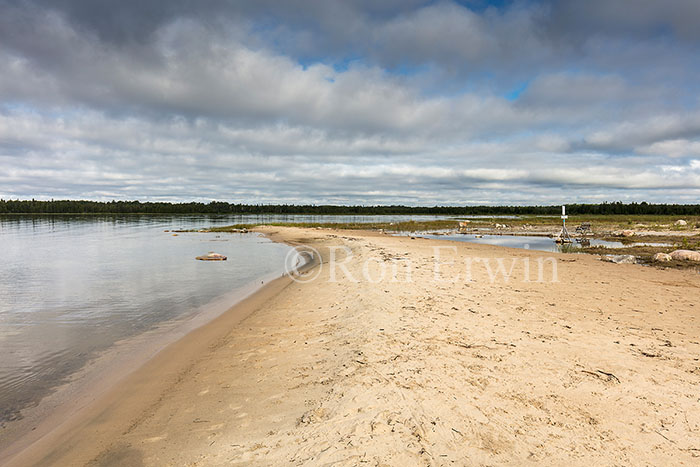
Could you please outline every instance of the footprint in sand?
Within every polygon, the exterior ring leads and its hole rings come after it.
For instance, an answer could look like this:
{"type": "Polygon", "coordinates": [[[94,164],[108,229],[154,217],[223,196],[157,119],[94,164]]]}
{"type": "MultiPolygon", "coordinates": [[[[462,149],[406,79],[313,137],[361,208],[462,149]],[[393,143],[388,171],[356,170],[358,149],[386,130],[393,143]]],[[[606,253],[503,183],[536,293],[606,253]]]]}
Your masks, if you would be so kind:
{"type": "Polygon", "coordinates": [[[279,399],[285,396],[285,393],[279,393],[272,396],[268,397],[268,400],[274,400],[279,399]]]}
{"type": "Polygon", "coordinates": [[[165,435],[164,435],[153,437],[143,439],[143,442],[148,443],[154,443],[163,440],[167,438],[167,434],[165,435]]]}

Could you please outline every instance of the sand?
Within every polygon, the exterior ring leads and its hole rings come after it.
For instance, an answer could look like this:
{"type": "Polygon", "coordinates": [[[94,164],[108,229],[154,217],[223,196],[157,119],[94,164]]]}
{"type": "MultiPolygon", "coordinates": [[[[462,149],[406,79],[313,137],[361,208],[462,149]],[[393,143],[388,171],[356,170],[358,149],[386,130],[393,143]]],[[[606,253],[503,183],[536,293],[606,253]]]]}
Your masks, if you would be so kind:
{"type": "MultiPolygon", "coordinates": [[[[552,465],[700,465],[700,275],[694,272],[605,263],[593,256],[555,254],[465,243],[388,236],[376,233],[267,227],[261,230],[276,239],[316,247],[324,262],[300,276],[308,283],[282,278],[212,322],[170,346],[103,397],[47,430],[45,435],[10,460],[8,465],[441,465],[547,464],[552,465]],[[331,247],[348,247],[353,255],[343,266],[358,282],[348,279],[341,267],[331,268],[331,247]],[[509,281],[495,274],[499,257],[512,272],[509,281]],[[538,282],[538,258],[544,258],[542,281],[538,282]],[[436,278],[434,256],[442,258],[436,278]],[[378,281],[381,268],[386,267],[386,278],[378,281]],[[469,279],[465,260],[473,262],[469,279]],[[551,281],[555,262],[558,282],[551,281]],[[529,281],[524,269],[529,261],[529,281]]],[[[338,259],[347,259],[341,250],[334,250],[338,259]]]]}

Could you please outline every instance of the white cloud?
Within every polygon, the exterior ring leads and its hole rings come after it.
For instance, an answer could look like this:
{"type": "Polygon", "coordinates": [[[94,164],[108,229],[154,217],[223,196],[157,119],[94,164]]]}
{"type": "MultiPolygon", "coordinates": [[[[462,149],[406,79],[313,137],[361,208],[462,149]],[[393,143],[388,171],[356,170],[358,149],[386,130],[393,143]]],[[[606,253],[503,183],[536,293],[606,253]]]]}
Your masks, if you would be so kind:
{"type": "Polygon", "coordinates": [[[643,147],[659,142],[678,139],[686,135],[693,136],[700,135],[700,113],[677,112],[673,114],[664,113],[649,116],[641,115],[634,119],[612,125],[604,129],[594,131],[585,138],[586,143],[593,147],[603,149],[607,148],[629,151],[639,147],[642,154],[649,151],[643,147]]]}

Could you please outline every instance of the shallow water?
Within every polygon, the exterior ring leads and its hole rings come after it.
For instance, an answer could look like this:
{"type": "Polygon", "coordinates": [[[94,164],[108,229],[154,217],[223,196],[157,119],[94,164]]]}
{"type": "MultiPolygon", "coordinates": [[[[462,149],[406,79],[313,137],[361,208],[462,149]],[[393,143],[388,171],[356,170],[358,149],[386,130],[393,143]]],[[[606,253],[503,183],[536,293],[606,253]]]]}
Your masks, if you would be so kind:
{"type": "MultiPolygon", "coordinates": [[[[574,251],[582,246],[575,241],[571,244],[562,245],[555,243],[553,238],[541,236],[488,235],[463,234],[445,235],[436,235],[419,233],[414,235],[426,238],[441,239],[509,247],[513,248],[528,249],[551,252],[576,252],[574,251]]],[[[613,248],[623,248],[625,245],[620,242],[616,242],[594,239],[590,239],[590,246],[603,246],[613,248]]]]}
{"type": "Polygon", "coordinates": [[[202,312],[209,303],[262,277],[283,273],[284,259],[290,248],[270,241],[256,234],[182,234],[175,236],[163,230],[178,228],[196,228],[230,220],[195,217],[8,217],[0,219],[0,422],[18,418],[20,409],[35,402],[98,354],[118,341],[140,334],[164,323],[202,312]],[[228,256],[228,261],[216,262],[195,261],[195,257],[213,250],[228,256]]]}

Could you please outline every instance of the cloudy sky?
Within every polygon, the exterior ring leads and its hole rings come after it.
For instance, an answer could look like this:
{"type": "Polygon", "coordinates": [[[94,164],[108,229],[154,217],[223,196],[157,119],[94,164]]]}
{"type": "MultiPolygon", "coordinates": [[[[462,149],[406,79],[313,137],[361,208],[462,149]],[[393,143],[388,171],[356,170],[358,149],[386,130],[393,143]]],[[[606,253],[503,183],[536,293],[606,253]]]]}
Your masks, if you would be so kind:
{"type": "Polygon", "coordinates": [[[214,0],[203,2],[180,0],[0,0],[0,198],[197,201],[293,203],[451,205],[631,201],[697,203],[700,199],[700,1],[692,0],[423,1],[419,0],[214,0]]]}

